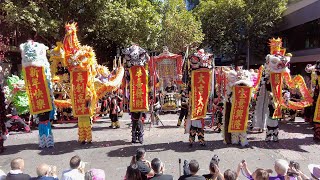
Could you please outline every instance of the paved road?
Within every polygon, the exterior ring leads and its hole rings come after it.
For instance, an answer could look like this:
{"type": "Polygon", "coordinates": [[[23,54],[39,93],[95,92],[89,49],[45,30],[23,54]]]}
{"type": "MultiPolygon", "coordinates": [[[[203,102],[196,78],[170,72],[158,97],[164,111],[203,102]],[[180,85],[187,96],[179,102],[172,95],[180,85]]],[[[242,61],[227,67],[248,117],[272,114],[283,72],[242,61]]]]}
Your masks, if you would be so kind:
{"type": "MultiPolygon", "coordinates": [[[[213,132],[208,127],[205,137],[207,141],[207,147],[202,147],[197,144],[192,148],[188,148],[188,135],[184,133],[184,129],[175,127],[178,116],[174,114],[164,115],[161,118],[165,126],[152,127],[149,132],[148,127],[145,132],[145,142],[143,145],[137,144],[131,145],[131,130],[125,124],[129,122],[129,117],[126,113],[121,120],[122,128],[114,130],[109,128],[110,119],[103,119],[93,125],[93,135],[94,143],[91,145],[81,145],[77,143],[77,131],[76,124],[67,124],[57,125],[53,131],[55,139],[55,147],[51,149],[38,150],[38,132],[34,131],[28,134],[12,134],[5,143],[7,149],[5,153],[0,155],[0,168],[7,172],[10,168],[10,160],[16,157],[23,157],[26,161],[26,167],[25,172],[34,176],[36,175],[35,168],[39,163],[44,162],[58,166],[59,174],[64,170],[68,168],[69,159],[74,155],[79,155],[87,163],[87,168],[100,168],[105,170],[108,179],[118,180],[123,179],[124,174],[133,154],[138,147],[144,147],[147,151],[147,159],[151,161],[153,158],[158,157],[165,162],[166,172],[173,175],[177,179],[179,175],[179,168],[178,159],[197,159],[200,164],[200,174],[208,173],[208,165],[212,156],[216,154],[221,158],[220,167],[222,171],[230,168],[235,170],[238,163],[244,159],[248,162],[250,168],[253,170],[258,167],[269,168],[273,169],[274,161],[279,158],[298,161],[301,165],[303,171],[309,174],[307,170],[307,164],[312,163],[320,164],[320,145],[314,143],[312,137],[312,131],[309,125],[296,118],[300,122],[288,123],[280,123],[281,130],[279,135],[280,139],[280,143],[267,143],[263,141],[265,134],[249,134],[250,148],[243,148],[236,146],[227,146],[223,144],[221,135],[213,132]]],[[[239,179],[246,179],[242,177],[239,179]]]]}

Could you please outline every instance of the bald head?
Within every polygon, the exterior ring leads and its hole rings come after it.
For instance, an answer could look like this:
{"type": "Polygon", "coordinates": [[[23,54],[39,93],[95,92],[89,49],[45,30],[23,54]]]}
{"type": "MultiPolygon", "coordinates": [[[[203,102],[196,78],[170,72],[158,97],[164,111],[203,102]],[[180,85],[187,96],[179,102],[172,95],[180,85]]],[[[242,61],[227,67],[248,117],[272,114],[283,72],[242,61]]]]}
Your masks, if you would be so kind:
{"type": "Polygon", "coordinates": [[[45,164],[40,164],[37,168],[37,175],[41,177],[44,176],[46,176],[48,174],[49,170],[49,165],[45,164]]]}
{"type": "Polygon", "coordinates": [[[16,158],[11,161],[11,169],[14,170],[23,170],[24,168],[24,160],[23,159],[19,157],[20,158],[16,158]]]}

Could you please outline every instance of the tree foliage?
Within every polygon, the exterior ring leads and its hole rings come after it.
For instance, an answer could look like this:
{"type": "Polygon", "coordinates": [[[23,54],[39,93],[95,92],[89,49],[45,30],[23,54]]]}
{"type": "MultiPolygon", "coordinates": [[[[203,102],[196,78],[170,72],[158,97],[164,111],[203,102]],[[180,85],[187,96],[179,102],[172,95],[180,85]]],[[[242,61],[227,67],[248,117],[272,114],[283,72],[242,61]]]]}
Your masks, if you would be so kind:
{"type": "Polygon", "coordinates": [[[275,26],[279,21],[286,8],[287,2],[286,0],[213,0],[215,1],[208,0],[204,0],[200,2],[200,5],[193,11],[201,21],[203,30],[205,34],[205,39],[204,44],[213,47],[214,51],[218,53],[223,54],[233,60],[237,60],[238,56],[244,51],[245,53],[245,47],[249,44],[245,44],[249,41],[254,51],[264,49],[260,45],[264,46],[267,42],[266,40],[272,35],[275,26]]]}
{"type": "Polygon", "coordinates": [[[63,41],[64,33],[64,24],[70,21],[74,21],[78,22],[79,32],[78,36],[82,44],[93,46],[97,53],[97,56],[104,61],[114,56],[117,48],[128,46],[132,41],[149,50],[160,50],[163,45],[168,45],[173,51],[178,52],[182,50],[185,45],[195,43],[201,43],[202,39],[201,25],[190,12],[186,11],[183,0],[169,0],[164,2],[159,0],[36,0],[28,0],[24,1],[18,0],[5,0],[0,5],[0,12],[4,13],[4,21],[7,31],[12,31],[17,30],[21,43],[29,38],[36,40],[50,46],[54,45],[56,41],[63,41]],[[165,9],[166,5],[171,8],[165,9]]]}
{"type": "Polygon", "coordinates": [[[163,26],[162,37],[163,43],[161,44],[168,46],[171,51],[177,53],[183,51],[184,47],[188,45],[201,44],[203,40],[204,35],[201,28],[201,22],[196,19],[191,12],[187,11],[185,7],[185,4],[183,0],[167,0],[164,5],[164,15],[163,26]]]}

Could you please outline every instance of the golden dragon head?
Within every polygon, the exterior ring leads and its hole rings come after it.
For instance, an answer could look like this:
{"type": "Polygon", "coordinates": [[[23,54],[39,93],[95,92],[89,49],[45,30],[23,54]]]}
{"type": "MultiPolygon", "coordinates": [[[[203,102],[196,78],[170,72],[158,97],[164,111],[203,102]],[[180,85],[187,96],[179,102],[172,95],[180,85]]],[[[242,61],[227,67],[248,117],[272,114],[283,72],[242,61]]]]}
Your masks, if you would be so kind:
{"type": "Polygon", "coordinates": [[[65,25],[66,35],[69,35],[77,32],[77,23],[75,22],[71,23],[68,23],[65,25]]]}

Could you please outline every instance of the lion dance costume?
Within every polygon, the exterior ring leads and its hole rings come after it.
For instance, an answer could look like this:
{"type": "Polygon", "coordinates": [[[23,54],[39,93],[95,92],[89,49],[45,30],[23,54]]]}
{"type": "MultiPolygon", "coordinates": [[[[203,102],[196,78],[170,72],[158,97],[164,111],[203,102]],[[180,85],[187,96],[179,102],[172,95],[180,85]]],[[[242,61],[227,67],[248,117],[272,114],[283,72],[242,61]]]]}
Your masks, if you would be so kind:
{"type": "Polygon", "coordinates": [[[240,69],[236,71],[234,70],[228,70],[227,75],[228,81],[227,92],[224,105],[223,127],[222,131],[223,133],[224,143],[228,144],[232,143],[233,144],[239,144],[242,146],[248,146],[247,136],[247,132],[246,134],[247,129],[249,114],[250,103],[252,98],[252,90],[253,82],[251,77],[251,73],[247,70],[240,69]]]}
{"type": "Polygon", "coordinates": [[[309,73],[311,73],[311,84],[313,92],[313,106],[311,106],[305,109],[305,115],[306,121],[312,122],[312,123],[314,127],[314,140],[319,141],[320,141],[320,104],[319,92],[320,74],[320,60],[318,60],[315,65],[307,65],[306,70],[309,73]]]}
{"type": "Polygon", "coordinates": [[[134,144],[137,140],[141,143],[143,143],[143,137],[144,133],[142,120],[144,112],[146,112],[149,110],[148,95],[149,97],[148,90],[148,74],[147,70],[148,68],[147,63],[150,58],[145,50],[137,45],[134,44],[130,47],[125,49],[123,52],[127,66],[129,69],[130,91],[130,108],[132,123],[132,141],[134,144]]]}
{"type": "Polygon", "coordinates": [[[30,114],[34,115],[38,115],[39,121],[39,148],[54,147],[54,141],[51,129],[50,119],[53,119],[54,114],[54,110],[53,99],[54,101],[53,93],[51,85],[51,80],[50,65],[47,59],[46,54],[47,47],[43,44],[39,43],[29,40],[29,41],[20,45],[21,54],[22,60],[22,65],[24,76],[25,84],[29,102],[30,114]]]}
{"type": "Polygon", "coordinates": [[[260,72],[264,75],[261,79],[259,91],[259,95],[266,98],[257,98],[257,107],[263,107],[261,108],[256,108],[256,116],[254,124],[259,124],[261,129],[262,129],[265,123],[267,128],[266,137],[266,141],[270,141],[272,140],[276,142],[278,141],[278,136],[279,130],[278,121],[282,116],[282,109],[300,110],[311,105],[313,101],[312,97],[301,75],[295,76],[292,80],[288,66],[292,55],[289,53],[285,55],[285,50],[282,46],[282,41],[280,38],[274,39],[274,38],[269,40],[270,49],[270,53],[266,57],[266,62],[264,72],[260,72]],[[300,101],[296,102],[290,100],[290,98],[283,92],[283,88],[285,84],[289,90],[294,89],[299,90],[302,97],[300,101]],[[266,123],[260,121],[266,120],[262,116],[267,117],[266,123]]]}
{"type": "MultiPolygon", "coordinates": [[[[77,23],[72,23],[65,26],[66,32],[63,43],[64,63],[69,71],[70,72],[71,94],[71,100],[73,115],[78,118],[78,128],[79,142],[84,143],[90,143],[92,140],[91,121],[95,113],[97,100],[103,97],[106,93],[114,91],[120,87],[124,73],[124,69],[119,61],[119,67],[115,68],[115,72],[110,72],[108,68],[97,64],[97,62],[94,51],[91,46],[85,46],[81,45],[77,37],[77,23]]],[[[63,101],[56,101],[57,106],[64,106],[69,103],[63,101]]]]}
{"type": "Polygon", "coordinates": [[[189,112],[191,113],[187,121],[186,132],[190,131],[189,132],[189,138],[190,146],[192,146],[195,141],[196,134],[198,137],[198,139],[201,145],[205,147],[204,132],[204,119],[206,115],[207,111],[207,103],[209,98],[211,86],[212,69],[213,59],[213,55],[211,54],[205,53],[203,49],[202,49],[192,55],[190,55],[189,59],[191,67],[190,70],[191,81],[189,81],[189,91],[191,88],[190,100],[191,106],[188,106],[191,108],[189,112]]]}

